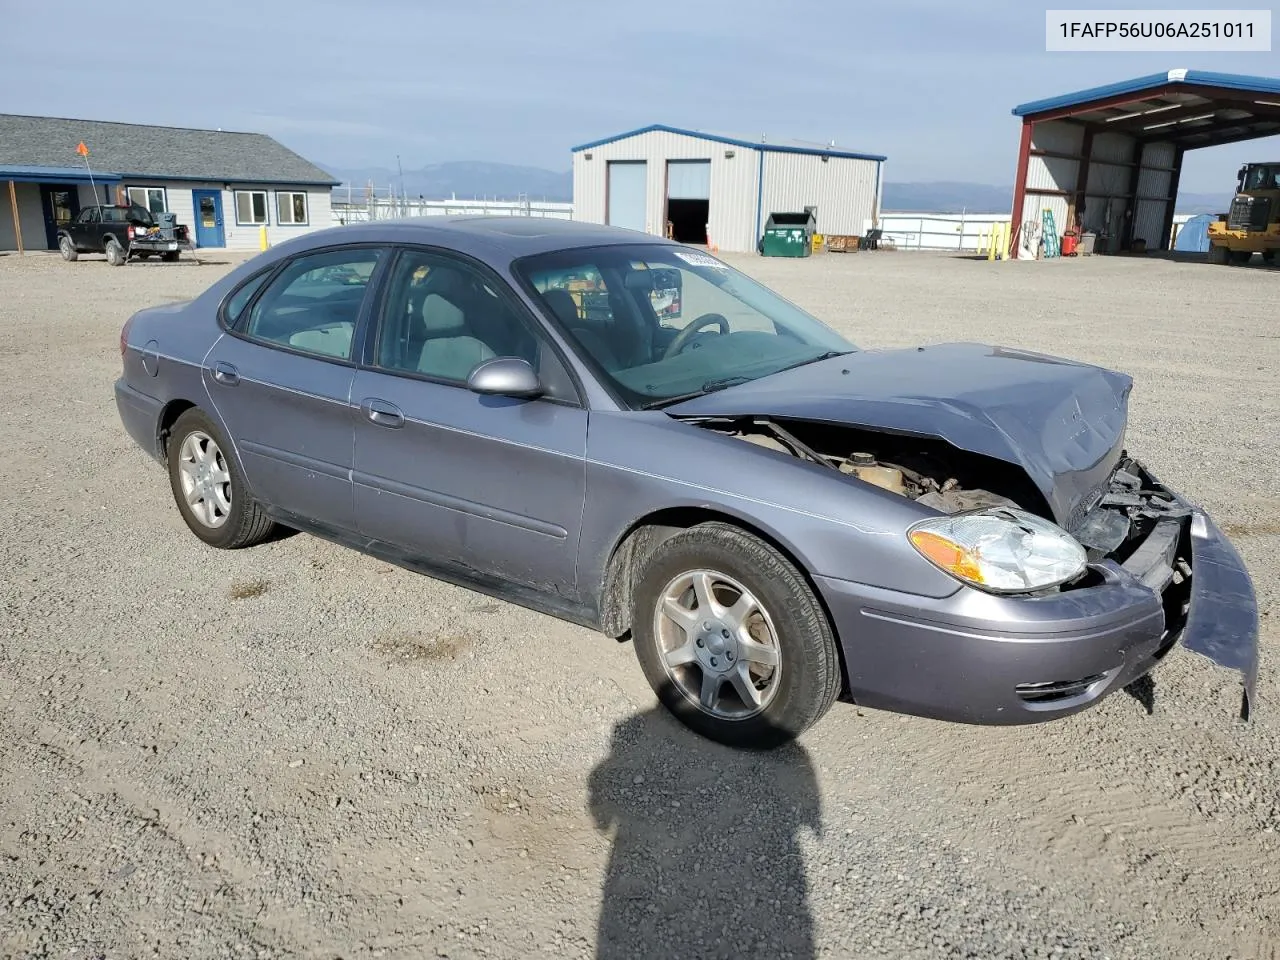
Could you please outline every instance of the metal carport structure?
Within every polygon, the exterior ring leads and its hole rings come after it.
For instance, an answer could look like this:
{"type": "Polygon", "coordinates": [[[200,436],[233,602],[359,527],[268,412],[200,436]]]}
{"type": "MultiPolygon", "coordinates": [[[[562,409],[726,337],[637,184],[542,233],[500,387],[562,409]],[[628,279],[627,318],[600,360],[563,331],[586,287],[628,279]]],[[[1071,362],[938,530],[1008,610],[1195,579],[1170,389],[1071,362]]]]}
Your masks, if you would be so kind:
{"type": "Polygon", "coordinates": [[[1074,224],[1096,235],[1098,252],[1127,250],[1140,238],[1148,249],[1164,250],[1168,247],[1184,152],[1280,134],[1280,79],[1181,69],[1177,69],[1019,105],[1011,111],[1022,120],[1008,253],[1015,256],[1024,237],[1031,239],[1041,222],[1043,208],[1052,209],[1058,234],[1074,224]]]}

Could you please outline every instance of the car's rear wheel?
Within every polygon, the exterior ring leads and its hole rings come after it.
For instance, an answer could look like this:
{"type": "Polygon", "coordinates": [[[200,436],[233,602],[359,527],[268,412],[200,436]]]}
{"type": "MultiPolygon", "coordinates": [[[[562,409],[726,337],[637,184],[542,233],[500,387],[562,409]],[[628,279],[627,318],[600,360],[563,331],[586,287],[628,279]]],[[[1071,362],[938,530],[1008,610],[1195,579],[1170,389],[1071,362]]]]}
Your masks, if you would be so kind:
{"type": "Polygon", "coordinates": [[[111,266],[120,266],[124,264],[126,260],[126,255],[124,249],[115,238],[110,236],[106,239],[104,248],[107,261],[111,266]]]}
{"type": "Polygon", "coordinates": [[[69,236],[63,235],[59,240],[59,250],[63,259],[70,262],[78,260],[78,253],[74,244],[69,236]]]}
{"type": "Polygon", "coordinates": [[[271,533],[274,524],[249,494],[238,464],[230,453],[230,446],[216,424],[199,409],[191,408],[178,417],[171,431],[167,449],[170,481],[175,501],[184,520],[193,533],[207,544],[224,549],[237,549],[259,543],[271,533]]]}
{"type": "Polygon", "coordinates": [[[162,261],[171,262],[178,261],[180,253],[179,251],[165,251],[160,254],[162,261]]]}
{"type": "Polygon", "coordinates": [[[659,544],[648,562],[633,593],[632,634],[637,656],[648,681],[663,704],[688,727],[713,740],[734,746],[771,748],[796,737],[827,713],[840,691],[841,674],[834,634],[823,610],[807,581],[787,559],[762,539],[729,524],[711,521],[680,532],[659,544]]]}

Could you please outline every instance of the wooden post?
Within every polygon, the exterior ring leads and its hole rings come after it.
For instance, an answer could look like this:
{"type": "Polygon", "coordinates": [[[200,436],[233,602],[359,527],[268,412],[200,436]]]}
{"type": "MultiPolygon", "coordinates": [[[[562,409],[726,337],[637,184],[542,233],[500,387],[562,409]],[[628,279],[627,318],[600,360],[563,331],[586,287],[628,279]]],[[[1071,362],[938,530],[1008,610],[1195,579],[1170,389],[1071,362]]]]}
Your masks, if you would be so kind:
{"type": "Polygon", "coordinates": [[[15,181],[9,180],[9,195],[17,245],[19,254],[24,254],[24,250],[16,194],[15,181]]]}

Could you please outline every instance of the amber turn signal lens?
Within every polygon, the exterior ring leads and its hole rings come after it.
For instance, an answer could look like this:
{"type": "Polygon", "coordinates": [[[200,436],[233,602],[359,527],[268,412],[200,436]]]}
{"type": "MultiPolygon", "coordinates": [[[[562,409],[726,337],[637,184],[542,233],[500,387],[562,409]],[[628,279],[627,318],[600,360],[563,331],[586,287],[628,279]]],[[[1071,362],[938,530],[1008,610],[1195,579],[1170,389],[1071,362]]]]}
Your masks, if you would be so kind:
{"type": "Polygon", "coordinates": [[[981,584],[985,582],[978,560],[969,550],[936,533],[925,530],[916,530],[910,533],[910,541],[922,554],[938,566],[958,577],[974,583],[981,584]]]}

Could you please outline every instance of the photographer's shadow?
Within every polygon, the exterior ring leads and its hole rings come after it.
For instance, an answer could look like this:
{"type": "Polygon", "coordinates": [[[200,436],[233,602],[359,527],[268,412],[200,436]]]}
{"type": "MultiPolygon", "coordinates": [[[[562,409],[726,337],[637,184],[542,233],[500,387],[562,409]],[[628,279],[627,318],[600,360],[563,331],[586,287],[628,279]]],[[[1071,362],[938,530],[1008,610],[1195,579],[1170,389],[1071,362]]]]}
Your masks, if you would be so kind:
{"type": "Polygon", "coordinates": [[[763,753],[724,748],[687,731],[664,710],[656,709],[624,720],[615,727],[609,756],[591,772],[589,804],[598,828],[615,833],[598,928],[597,957],[610,959],[626,957],[737,958],[752,956],[806,960],[815,956],[813,921],[809,911],[804,859],[799,840],[803,827],[821,833],[820,793],[813,769],[805,749],[794,743],[763,753]]]}

